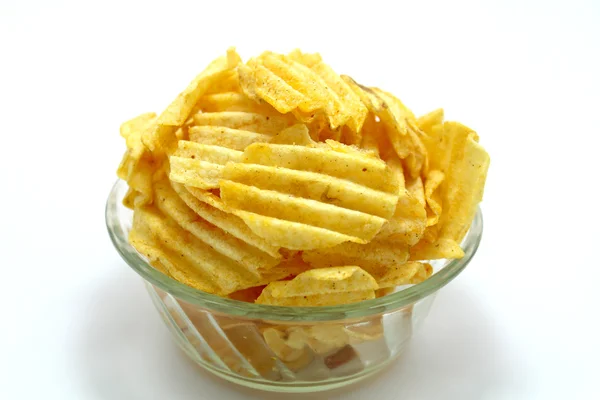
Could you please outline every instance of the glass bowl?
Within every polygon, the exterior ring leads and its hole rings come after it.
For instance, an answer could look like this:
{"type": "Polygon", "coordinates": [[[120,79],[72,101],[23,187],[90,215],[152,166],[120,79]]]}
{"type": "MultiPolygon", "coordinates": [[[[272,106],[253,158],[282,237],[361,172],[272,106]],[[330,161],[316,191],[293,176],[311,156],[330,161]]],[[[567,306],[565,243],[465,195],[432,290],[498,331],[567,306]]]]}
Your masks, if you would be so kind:
{"type": "Polygon", "coordinates": [[[478,210],[471,227],[462,244],[466,256],[458,260],[439,260],[432,262],[435,273],[422,283],[397,288],[394,293],[375,299],[346,305],[322,307],[286,307],[262,305],[223,298],[194,289],[168,277],[151,266],[127,241],[132,219],[132,211],[121,205],[128,185],[119,179],[111,190],[106,207],[106,221],[109,234],[116,249],[131,268],[142,277],[152,301],[179,347],[196,363],[218,376],[241,385],[264,390],[284,392],[306,392],[326,390],[344,386],[372,375],[398,358],[428,314],[437,291],[453,279],[467,266],[477,250],[481,238],[483,226],[481,211],[478,210]]]}

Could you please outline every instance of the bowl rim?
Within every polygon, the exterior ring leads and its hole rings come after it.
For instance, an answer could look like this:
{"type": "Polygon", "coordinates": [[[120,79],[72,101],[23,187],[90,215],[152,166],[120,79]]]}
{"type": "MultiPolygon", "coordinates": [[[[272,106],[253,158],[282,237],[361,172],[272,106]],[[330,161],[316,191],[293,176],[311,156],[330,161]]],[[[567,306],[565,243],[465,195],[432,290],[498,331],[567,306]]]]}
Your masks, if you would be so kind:
{"type": "Polygon", "coordinates": [[[483,229],[483,219],[481,209],[478,207],[472,224],[461,245],[465,253],[464,257],[460,259],[444,260],[446,264],[429,278],[422,282],[382,297],[350,304],[331,306],[309,307],[276,306],[251,303],[226,298],[204,292],[186,285],[164,274],[153,267],[129,244],[126,230],[122,224],[122,213],[126,210],[131,211],[122,204],[122,198],[128,187],[126,182],[120,179],[113,186],[106,203],[105,214],[106,224],[110,238],[117,251],[126,263],[146,281],[181,300],[194,305],[231,316],[258,319],[284,321],[288,320],[299,321],[332,321],[344,319],[361,318],[388,312],[408,306],[436,292],[451,281],[466,268],[477,251],[481,241],[483,229]]]}

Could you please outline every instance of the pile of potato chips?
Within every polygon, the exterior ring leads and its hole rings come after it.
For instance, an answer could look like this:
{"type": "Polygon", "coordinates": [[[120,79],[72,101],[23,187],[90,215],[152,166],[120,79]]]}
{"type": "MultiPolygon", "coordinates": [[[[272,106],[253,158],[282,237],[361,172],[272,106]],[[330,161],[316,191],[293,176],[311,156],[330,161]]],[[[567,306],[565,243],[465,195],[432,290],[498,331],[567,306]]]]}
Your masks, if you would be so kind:
{"type": "Polygon", "coordinates": [[[296,50],[286,55],[267,52],[244,63],[233,48],[215,60],[158,116],[153,113],[143,114],[123,124],[120,131],[128,147],[117,174],[130,185],[123,204],[135,210],[129,241],[153,266],[174,279],[205,292],[256,303],[289,306],[316,306],[352,303],[389,293],[395,286],[418,283],[433,274],[427,260],[463,257],[460,243],[468,230],[482,196],[490,157],[478,143],[478,134],[460,123],[445,121],[441,108],[418,118],[397,98],[381,89],[359,85],[352,78],[335,73],[317,54],[307,54],[296,50]]]}

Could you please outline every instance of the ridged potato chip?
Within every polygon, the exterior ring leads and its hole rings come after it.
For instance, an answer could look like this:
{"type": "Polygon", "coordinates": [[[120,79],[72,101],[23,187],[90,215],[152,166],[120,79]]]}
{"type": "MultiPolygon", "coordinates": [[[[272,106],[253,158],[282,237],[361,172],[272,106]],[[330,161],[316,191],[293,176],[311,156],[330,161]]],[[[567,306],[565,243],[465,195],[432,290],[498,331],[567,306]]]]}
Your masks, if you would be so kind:
{"type": "Polygon", "coordinates": [[[254,143],[267,142],[271,141],[273,136],[240,129],[234,129],[226,127],[214,126],[192,126],[189,130],[189,135],[190,141],[210,145],[225,147],[235,150],[242,151],[248,146],[254,143]]]}
{"type": "Polygon", "coordinates": [[[333,267],[341,265],[355,265],[360,267],[366,271],[377,280],[385,274],[387,270],[395,267],[404,265],[407,261],[410,255],[408,246],[386,241],[373,240],[370,243],[362,244],[347,242],[332,247],[320,249],[303,251],[302,256],[303,260],[316,268],[322,268],[333,267]]]}
{"type": "Polygon", "coordinates": [[[275,258],[280,258],[279,247],[271,245],[262,238],[253,233],[247,226],[242,219],[228,212],[226,208],[219,198],[213,195],[209,192],[202,191],[191,187],[186,188],[176,183],[172,183],[172,187],[186,204],[189,207],[200,217],[224,231],[239,239],[243,242],[264,252],[275,258]]]}
{"type": "Polygon", "coordinates": [[[121,136],[126,139],[127,150],[118,169],[117,174],[120,178],[128,182],[130,191],[124,200],[124,204],[131,208],[137,205],[142,205],[151,203],[152,199],[152,177],[156,168],[158,163],[152,156],[142,142],[142,135],[156,120],[156,113],[145,113],[125,122],[121,125],[120,132],[121,136]]]}
{"type": "Polygon", "coordinates": [[[425,178],[424,189],[424,196],[426,201],[428,214],[427,221],[427,226],[431,226],[437,224],[442,212],[442,203],[440,186],[443,181],[445,176],[444,173],[438,170],[429,170],[425,178]]]}
{"type": "Polygon", "coordinates": [[[427,151],[418,134],[408,122],[415,119],[414,115],[403,105],[401,101],[389,93],[377,88],[371,88],[360,85],[350,77],[346,76],[341,76],[345,81],[360,98],[370,112],[379,118],[381,126],[393,148],[400,159],[405,160],[409,174],[412,178],[416,178],[420,173],[423,168],[427,169],[427,151]]]}
{"type": "Polygon", "coordinates": [[[187,141],[180,140],[177,151],[169,158],[170,162],[170,173],[169,177],[172,181],[184,184],[190,186],[205,189],[219,188],[219,182],[222,176],[222,171],[225,164],[230,161],[239,161],[242,157],[242,152],[229,149],[225,147],[203,144],[187,141]]]}
{"type": "Polygon", "coordinates": [[[235,111],[268,114],[274,114],[277,112],[266,105],[262,105],[250,99],[242,93],[234,92],[221,92],[202,96],[197,103],[197,108],[203,112],[216,112],[235,111]]]}
{"type": "Polygon", "coordinates": [[[234,55],[235,49],[228,49],[228,55],[216,59],[201,73],[193,80],[190,84],[167,108],[158,118],[153,129],[149,129],[142,135],[142,141],[147,148],[154,153],[159,153],[163,152],[167,154],[174,150],[177,140],[175,133],[178,127],[182,126],[188,119],[193,109],[202,95],[206,93],[210,87],[228,74],[228,72],[236,67],[239,57],[234,55]]]}
{"type": "Polygon", "coordinates": [[[156,194],[156,199],[155,203],[158,209],[173,220],[184,229],[219,253],[237,262],[250,272],[258,274],[260,269],[268,269],[278,264],[282,257],[274,257],[232,235],[228,232],[202,218],[184,202],[172,188],[169,182],[157,182],[155,186],[156,194]]]}
{"type": "Polygon", "coordinates": [[[291,249],[304,250],[330,246],[347,241],[366,243],[374,237],[394,211],[399,185],[397,178],[383,162],[354,150],[342,151],[332,146],[316,147],[270,144],[253,144],[245,150],[242,163],[229,163],[224,172],[224,179],[220,184],[220,193],[225,204],[231,208],[233,213],[241,217],[256,234],[277,245],[291,249]]]}
{"type": "Polygon", "coordinates": [[[484,186],[489,165],[489,155],[477,142],[478,138],[475,132],[461,124],[453,122],[445,122],[444,127],[445,135],[449,136],[448,140],[451,145],[451,153],[445,179],[440,188],[440,197],[444,208],[435,229],[431,231],[428,240],[420,243],[411,250],[411,259],[418,260],[449,258],[461,258],[465,254],[460,247],[460,243],[466,234],[477,210],[477,206],[482,199],[484,186]]]}
{"type": "Polygon", "coordinates": [[[417,262],[407,262],[406,264],[393,266],[387,269],[384,274],[376,279],[380,289],[385,288],[403,285],[420,283],[429,277],[433,273],[433,268],[430,264],[417,262]]]}
{"type": "Polygon", "coordinates": [[[448,259],[458,259],[464,257],[464,252],[460,246],[455,240],[446,238],[437,238],[432,242],[426,241],[422,241],[418,243],[410,249],[410,260],[431,260],[447,258],[448,259]]]}
{"type": "MultiPolygon", "coordinates": [[[[337,128],[347,123],[355,133],[359,133],[368,111],[353,91],[336,73],[320,61],[303,65],[301,57],[292,57],[269,52],[265,52],[260,56],[238,67],[242,89],[252,99],[265,101],[271,105],[278,111],[284,114],[292,112],[302,121],[307,122],[322,115],[326,118],[331,128],[337,128]]],[[[358,138],[353,142],[360,143],[358,138]]]]}
{"type": "Polygon", "coordinates": [[[278,133],[282,130],[290,126],[295,124],[295,119],[284,116],[270,116],[256,113],[239,111],[223,111],[225,112],[203,113],[197,113],[194,117],[194,124],[198,126],[215,126],[243,130],[270,135],[274,135],[278,133]]]}
{"type": "Polygon", "coordinates": [[[315,269],[304,272],[289,281],[271,282],[263,291],[256,302],[260,304],[281,305],[312,306],[345,304],[373,298],[378,287],[377,283],[373,277],[360,268],[355,266],[339,267],[315,269]]]}

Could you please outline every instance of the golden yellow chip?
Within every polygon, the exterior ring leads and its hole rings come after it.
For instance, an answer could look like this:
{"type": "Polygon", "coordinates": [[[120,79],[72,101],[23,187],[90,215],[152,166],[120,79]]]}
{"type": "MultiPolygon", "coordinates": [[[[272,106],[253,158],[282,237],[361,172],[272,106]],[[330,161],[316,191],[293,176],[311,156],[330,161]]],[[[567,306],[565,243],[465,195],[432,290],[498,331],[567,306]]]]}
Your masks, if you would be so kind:
{"type": "Polygon", "coordinates": [[[255,164],[235,163],[229,163],[223,170],[222,178],[247,185],[251,185],[256,188],[284,193],[299,198],[309,199],[385,218],[390,218],[394,213],[398,197],[393,194],[380,191],[347,181],[313,172],[301,171],[278,167],[255,164]]]}
{"type": "Polygon", "coordinates": [[[434,270],[430,264],[415,262],[408,262],[404,264],[392,266],[381,276],[377,278],[377,282],[380,288],[387,288],[401,285],[414,284],[419,283],[428,278],[434,270]]]}
{"type": "Polygon", "coordinates": [[[231,211],[243,219],[256,234],[277,245],[291,249],[300,250],[331,246],[346,241],[366,243],[376,235],[394,211],[399,184],[395,176],[385,163],[371,156],[350,148],[342,150],[334,146],[328,145],[316,147],[270,144],[253,144],[245,150],[242,163],[230,163],[223,172],[226,179],[220,182],[221,197],[231,211]],[[341,180],[336,176],[344,176],[346,180],[341,180]]]}
{"type": "MultiPolygon", "coordinates": [[[[144,131],[156,118],[156,114],[152,112],[148,113],[145,113],[123,123],[120,128],[120,134],[123,138],[128,139],[131,135],[140,136],[144,131]]],[[[132,148],[136,146],[139,142],[137,137],[133,143],[127,142],[127,147],[132,148]]]]}
{"type": "Polygon", "coordinates": [[[189,207],[200,217],[217,227],[246,243],[276,258],[280,258],[279,247],[271,245],[263,239],[252,232],[240,218],[228,212],[225,206],[220,199],[209,192],[202,191],[191,187],[186,189],[181,185],[172,182],[172,187],[186,204],[189,207]]]}
{"type": "Polygon", "coordinates": [[[356,238],[322,228],[312,226],[301,223],[287,221],[240,210],[234,210],[235,215],[239,216],[254,233],[263,238],[269,243],[275,246],[281,247],[285,246],[290,249],[296,250],[301,249],[308,249],[330,247],[343,242],[357,240],[356,238]]]}
{"type": "Polygon", "coordinates": [[[302,348],[299,349],[289,346],[285,338],[285,334],[279,330],[274,328],[268,328],[263,331],[263,335],[265,342],[278,358],[285,362],[292,362],[302,357],[306,351],[302,348]]]}
{"type": "Polygon", "coordinates": [[[351,78],[347,76],[341,76],[345,81],[360,98],[367,108],[381,120],[381,124],[384,125],[384,130],[391,144],[399,157],[406,161],[410,176],[414,178],[418,177],[422,169],[427,167],[427,151],[418,134],[408,122],[415,119],[411,111],[403,105],[401,101],[389,93],[377,88],[371,88],[360,85],[351,78]]]}
{"type": "Polygon", "coordinates": [[[302,63],[302,56],[298,53],[288,56],[266,52],[257,58],[251,60],[245,65],[237,67],[242,88],[247,96],[255,100],[263,100],[270,104],[279,112],[284,114],[292,112],[303,122],[307,122],[323,115],[328,121],[332,129],[348,124],[355,133],[355,138],[351,143],[360,143],[360,138],[358,134],[366,116],[367,110],[353,91],[336,73],[320,61],[316,62],[311,61],[306,65],[302,63]]]}
{"type": "Polygon", "coordinates": [[[291,281],[279,282],[271,287],[269,287],[270,293],[275,298],[306,295],[314,295],[330,293],[348,292],[372,289],[377,289],[378,286],[375,280],[365,271],[359,267],[351,266],[346,267],[340,267],[313,269],[302,273],[291,281]]]}
{"type": "Polygon", "coordinates": [[[155,203],[158,209],[173,220],[185,230],[221,254],[237,262],[250,272],[258,275],[258,270],[271,268],[279,263],[281,257],[274,257],[239,239],[202,218],[190,208],[186,204],[177,194],[168,182],[158,182],[155,185],[156,197],[155,203]]]}
{"type": "Polygon", "coordinates": [[[288,116],[271,116],[255,113],[236,111],[224,111],[226,112],[203,113],[199,113],[194,116],[194,123],[198,126],[215,126],[243,130],[270,135],[274,135],[278,133],[282,130],[294,124],[295,120],[288,116]]]}
{"type": "Polygon", "coordinates": [[[303,53],[300,49],[295,49],[288,54],[289,58],[306,66],[310,68],[314,65],[322,61],[320,54],[316,53],[303,53]]]}
{"type": "Polygon", "coordinates": [[[316,269],[310,270],[302,273],[290,281],[272,282],[265,288],[256,302],[260,304],[266,304],[288,306],[296,305],[301,306],[333,305],[349,303],[374,298],[374,292],[378,287],[376,280],[359,267],[350,266],[316,269]]]}
{"type": "MultiPolygon", "coordinates": [[[[413,245],[419,242],[425,231],[427,220],[427,213],[417,191],[412,193],[407,189],[403,189],[400,196],[393,216],[377,235],[376,239],[385,240],[400,244],[413,245]]],[[[415,189],[414,185],[410,185],[410,189],[415,189]]]]}
{"type": "Polygon", "coordinates": [[[365,105],[362,103],[360,98],[344,80],[328,65],[321,61],[310,66],[310,69],[314,71],[322,78],[329,88],[334,91],[339,98],[340,103],[343,105],[343,110],[349,117],[347,123],[351,130],[351,137],[346,141],[350,144],[360,144],[362,139],[360,132],[365,121],[368,111],[365,105]]]}
{"type": "Polygon", "coordinates": [[[268,140],[269,143],[278,144],[301,145],[310,145],[315,143],[310,136],[308,128],[303,124],[297,124],[283,130],[279,133],[268,140]]]}
{"type": "Polygon", "coordinates": [[[452,138],[452,148],[451,165],[447,172],[447,181],[445,185],[445,189],[442,193],[443,203],[447,205],[447,217],[444,221],[442,228],[441,237],[450,238],[458,242],[462,241],[470,226],[476,212],[478,204],[481,202],[490,159],[486,151],[477,143],[478,135],[470,129],[458,123],[445,123],[445,130],[452,138]]]}
{"type": "Polygon", "coordinates": [[[189,254],[185,254],[166,245],[173,244],[177,245],[177,242],[173,242],[169,239],[177,240],[177,236],[172,235],[173,231],[165,219],[157,210],[150,207],[140,207],[135,210],[133,227],[130,233],[130,240],[132,245],[150,261],[155,260],[159,260],[172,277],[187,285],[209,293],[219,293],[222,289],[217,287],[213,280],[208,278],[201,269],[195,268],[189,254]],[[142,231],[144,232],[141,237],[137,235],[142,231]],[[180,257],[182,253],[185,257],[180,257]]]}
{"type": "MultiPolygon", "coordinates": [[[[217,81],[212,83],[205,93],[205,95],[210,95],[215,94],[236,92],[237,93],[242,93],[240,85],[239,76],[237,68],[225,72],[221,79],[217,81]]],[[[201,104],[197,104],[195,111],[198,111],[199,105],[201,104]]]]}
{"type": "Polygon", "coordinates": [[[219,146],[209,145],[180,140],[177,151],[170,158],[170,173],[169,177],[172,181],[203,189],[209,189],[218,188],[224,166],[228,161],[239,161],[242,157],[242,152],[219,146]]]}
{"type": "Polygon", "coordinates": [[[410,259],[415,261],[420,260],[450,259],[458,259],[464,257],[464,252],[458,243],[452,239],[443,238],[439,238],[431,243],[427,241],[422,241],[418,243],[410,249],[410,259]]]}
{"type": "Polygon", "coordinates": [[[251,186],[226,180],[221,182],[221,197],[228,206],[235,210],[240,210],[286,221],[295,222],[336,232],[354,238],[353,241],[366,242],[373,238],[386,221],[380,217],[313,200],[294,197],[288,194],[270,190],[259,189],[251,186]]]}
{"type": "Polygon", "coordinates": [[[441,184],[445,177],[444,173],[438,170],[430,170],[425,178],[424,191],[424,195],[428,208],[429,213],[427,220],[427,226],[431,226],[437,224],[442,212],[441,190],[439,190],[441,184]]]}
{"type": "Polygon", "coordinates": [[[190,84],[167,108],[158,118],[154,126],[143,133],[142,140],[146,147],[153,152],[163,152],[168,154],[174,149],[177,139],[175,135],[177,128],[183,125],[188,119],[193,109],[202,95],[205,94],[210,87],[224,77],[229,71],[237,66],[236,57],[230,54],[235,51],[230,48],[228,56],[219,57],[215,60],[201,73],[193,80],[190,84]],[[232,61],[235,65],[230,64],[232,61]]]}
{"type": "Polygon", "coordinates": [[[376,280],[385,275],[387,270],[405,264],[409,257],[409,251],[408,246],[390,241],[374,240],[366,244],[360,244],[347,242],[328,248],[304,251],[302,254],[302,259],[315,268],[320,268],[333,267],[341,265],[355,265],[360,267],[373,276],[376,280]]]}
{"type": "Polygon", "coordinates": [[[216,112],[231,111],[254,112],[260,112],[267,107],[261,107],[260,104],[250,99],[242,93],[234,92],[225,92],[223,93],[217,93],[205,95],[200,98],[197,104],[197,108],[203,112],[216,112]]]}
{"type": "Polygon", "coordinates": [[[263,291],[263,292],[256,302],[259,304],[283,306],[311,307],[340,305],[353,303],[368,300],[375,298],[375,294],[374,290],[369,290],[345,293],[334,293],[322,295],[313,295],[278,298],[274,298],[267,292],[263,291]]]}
{"type": "Polygon", "coordinates": [[[291,347],[300,349],[306,346],[310,347],[316,354],[323,355],[342,348],[350,342],[350,336],[344,326],[340,324],[321,324],[305,327],[300,326],[288,329],[288,338],[286,343],[291,347]]]}
{"type": "Polygon", "coordinates": [[[136,205],[141,206],[152,202],[152,177],[156,169],[160,168],[161,162],[152,156],[142,141],[142,135],[151,126],[156,122],[156,116],[154,113],[146,113],[132,119],[122,124],[120,131],[122,137],[126,139],[127,150],[118,169],[117,174],[120,178],[127,181],[130,188],[129,194],[123,202],[131,208],[136,205]]]}
{"type": "Polygon", "coordinates": [[[398,193],[400,185],[398,178],[383,161],[377,159],[367,154],[341,152],[331,148],[323,147],[313,147],[286,145],[262,144],[254,144],[245,149],[243,162],[319,173],[333,177],[347,180],[373,189],[390,193],[398,193]]]}
{"type": "Polygon", "coordinates": [[[411,260],[421,260],[447,258],[461,258],[465,254],[460,247],[460,243],[467,232],[470,226],[482,197],[489,164],[489,156],[477,142],[478,137],[475,132],[463,125],[447,121],[444,125],[444,134],[448,136],[448,141],[451,145],[451,155],[445,179],[440,188],[440,197],[444,208],[437,224],[426,241],[421,242],[411,250],[411,260]]]}
{"type": "Polygon", "coordinates": [[[224,127],[208,126],[192,126],[189,130],[189,135],[190,141],[210,145],[225,147],[235,150],[242,151],[251,144],[271,141],[273,137],[269,135],[243,130],[224,127]]]}

